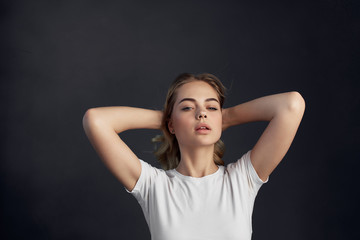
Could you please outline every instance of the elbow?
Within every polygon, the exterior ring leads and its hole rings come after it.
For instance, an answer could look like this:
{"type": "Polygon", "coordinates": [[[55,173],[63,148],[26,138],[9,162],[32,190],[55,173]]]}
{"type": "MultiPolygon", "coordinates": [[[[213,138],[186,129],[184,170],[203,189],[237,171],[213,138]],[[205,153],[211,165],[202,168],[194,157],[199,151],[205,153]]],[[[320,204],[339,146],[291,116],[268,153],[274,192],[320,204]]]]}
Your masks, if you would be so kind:
{"type": "Polygon", "coordinates": [[[291,91],[293,92],[289,92],[289,98],[287,108],[289,111],[298,113],[303,114],[303,113],[305,109],[305,101],[301,94],[300,93],[296,91],[291,91]]]}
{"type": "Polygon", "coordinates": [[[95,108],[89,108],[85,113],[82,120],[83,127],[85,131],[90,128],[90,126],[94,124],[96,122],[97,116],[97,112],[95,108]]]}

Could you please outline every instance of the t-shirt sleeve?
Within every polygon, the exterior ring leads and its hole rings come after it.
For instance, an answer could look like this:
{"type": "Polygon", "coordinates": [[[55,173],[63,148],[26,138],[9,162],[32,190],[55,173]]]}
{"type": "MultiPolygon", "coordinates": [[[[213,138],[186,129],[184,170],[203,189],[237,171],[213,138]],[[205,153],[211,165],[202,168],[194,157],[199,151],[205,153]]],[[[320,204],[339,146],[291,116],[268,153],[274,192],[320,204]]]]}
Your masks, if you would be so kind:
{"type": "Polygon", "coordinates": [[[256,194],[262,185],[263,184],[267,182],[269,178],[266,179],[266,181],[263,181],[258,175],[252,164],[250,157],[251,150],[250,150],[246,153],[239,159],[234,163],[229,164],[228,167],[229,172],[236,175],[236,178],[238,178],[242,184],[246,185],[251,192],[256,194]]]}
{"type": "Polygon", "coordinates": [[[149,195],[151,194],[151,190],[154,186],[154,184],[158,176],[161,174],[162,170],[156,168],[152,166],[148,163],[140,159],[139,158],[141,165],[141,172],[140,176],[135,185],[135,186],[132,191],[130,191],[124,187],[126,191],[134,196],[137,200],[145,212],[149,211],[148,210],[148,205],[149,195]]]}

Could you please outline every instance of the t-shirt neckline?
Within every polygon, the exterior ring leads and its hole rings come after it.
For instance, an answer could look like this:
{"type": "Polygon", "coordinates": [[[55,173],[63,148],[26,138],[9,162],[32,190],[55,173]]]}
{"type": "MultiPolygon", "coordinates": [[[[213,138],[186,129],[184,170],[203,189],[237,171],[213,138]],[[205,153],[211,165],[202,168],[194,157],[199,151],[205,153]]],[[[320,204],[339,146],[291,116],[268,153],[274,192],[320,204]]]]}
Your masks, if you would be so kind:
{"type": "Polygon", "coordinates": [[[193,180],[195,181],[199,181],[203,180],[208,179],[215,176],[220,173],[221,166],[218,165],[217,164],[218,168],[214,173],[201,177],[196,177],[184,175],[183,174],[179,172],[174,168],[173,171],[176,175],[183,179],[193,180]]]}

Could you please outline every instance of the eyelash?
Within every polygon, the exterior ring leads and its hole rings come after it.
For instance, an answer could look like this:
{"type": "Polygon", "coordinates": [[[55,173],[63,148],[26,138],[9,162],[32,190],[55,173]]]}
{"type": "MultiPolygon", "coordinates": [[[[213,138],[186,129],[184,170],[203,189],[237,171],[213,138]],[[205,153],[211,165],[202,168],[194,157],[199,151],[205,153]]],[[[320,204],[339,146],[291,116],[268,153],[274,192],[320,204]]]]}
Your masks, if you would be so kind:
{"type": "MultiPolygon", "coordinates": [[[[187,111],[188,111],[192,109],[192,107],[185,107],[180,110],[187,111]]],[[[214,111],[219,110],[215,107],[208,107],[209,110],[214,111]]]]}

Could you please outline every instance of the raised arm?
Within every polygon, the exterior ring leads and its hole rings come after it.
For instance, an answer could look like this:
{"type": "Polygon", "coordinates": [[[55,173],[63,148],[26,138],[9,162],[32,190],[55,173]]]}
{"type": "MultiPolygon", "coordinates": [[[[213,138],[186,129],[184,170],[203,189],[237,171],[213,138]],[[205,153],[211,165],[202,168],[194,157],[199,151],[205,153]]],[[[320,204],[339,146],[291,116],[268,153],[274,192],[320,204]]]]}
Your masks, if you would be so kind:
{"type": "Polygon", "coordinates": [[[88,109],[83,118],[83,126],[86,134],[92,145],[95,149],[99,156],[119,181],[130,191],[134,188],[137,181],[140,176],[141,170],[141,164],[139,160],[126,144],[122,141],[118,134],[126,130],[143,128],[144,129],[159,129],[161,124],[162,115],[162,111],[157,111],[138,108],[126,107],[102,107],[88,109]]]}
{"type": "Polygon", "coordinates": [[[281,161],[287,152],[294,138],[302,118],[305,108],[305,101],[299,93],[294,91],[295,92],[289,92],[271,95],[255,99],[251,101],[229,108],[223,110],[223,128],[225,129],[231,126],[237,125],[249,122],[260,121],[269,121],[268,125],[255,145],[252,150],[250,157],[253,165],[260,178],[265,181],[271,173],[281,161]]]}

